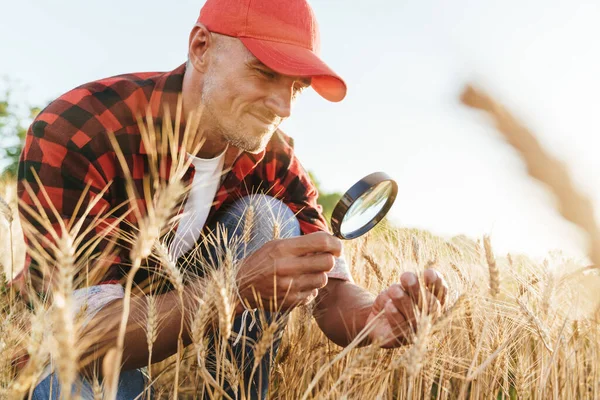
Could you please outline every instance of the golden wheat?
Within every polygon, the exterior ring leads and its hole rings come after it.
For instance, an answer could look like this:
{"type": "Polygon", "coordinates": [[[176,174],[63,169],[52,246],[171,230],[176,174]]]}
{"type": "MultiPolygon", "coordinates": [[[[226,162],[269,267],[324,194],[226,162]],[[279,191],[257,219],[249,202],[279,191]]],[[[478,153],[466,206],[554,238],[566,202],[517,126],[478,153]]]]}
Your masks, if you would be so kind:
{"type": "MultiPolygon", "coordinates": [[[[600,282],[597,271],[551,254],[543,263],[518,255],[493,255],[491,239],[486,236],[481,243],[460,235],[447,240],[419,230],[388,227],[374,230],[359,240],[343,243],[356,283],[377,294],[407,271],[422,273],[424,267],[436,267],[449,282],[448,306],[436,320],[424,314],[418,316],[418,330],[408,345],[392,350],[357,346],[368,333],[368,326],[352,344],[342,349],[326,339],[311,316],[312,306],[297,307],[288,317],[287,327],[280,338],[279,321],[263,322],[261,338],[252,344],[256,357],[251,367],[255,370],[275,341],[281,339],[280,350],[270,377],[269,398],[293,399],[342,398],[348,399],[487,398],[600,398],[600,305],[597,298],[600,282]]],[[[146,199],[147,210],[133,209],[137,223],[133,234],[127,237],[135,267],[140,268],[149,257],[160,261],[160,272],[180,295],[182,316],[177,353],[163,361],[149,365],[150,385],[158,398],[190,398],[208,393],[215,398],[230,398],[223,389],[226,381],[236,388],[242,381],[241,365],[229,359],[233,339],[244,347],[247,338],[233,331],[234,309],[237,296],[237,246],[248,246],[259,209],[247,208],[241,243],[228,243],[213,265],[206,265],[207,277],[200,282],[184,268],[186,263],[207,263],[193,254],[182,267],[171,259],[164,237],[177,220],[178,204],[187,189],[181,185],[182,172],[189,166],[178,148],[171,145],[180,127],[163,122],[162,135],[147,117],[142,127],[144,140],[153,164],[142,194],[127,185],[132,199],[146,199]],[[216,366],[208,365],[208,334],[214,335],[216,366]],[[174,158],[168,180],[159,180],[166,156],[174,158]],[[181,340],[184,324],[189,329],[192,345],[185,349],[181,340]],[[216,377],[209,374],[209,367],[216,367],[216,377]]],[[[31,391],[51,355],[55,358],[65,386],[74,381],[79,364],[79,351],[58,353],[53,348],[58,345],[81,350],[77,312],[72,303],[73,291],[82,284],[74,274],[90,262],[90,245],[83,250],[82,237],[91,230],[79,221],[65,222],[59,232],[53,231],[53,245],[34,235],[32,227],[22,227],[31,238],[30,254],[46,272],[61,266],[50,284],[55,296],[51,302],[33,299],[33,311],[16,302],[4,285],[0,285],[0,397],[24,397],[31,391]],[[30,357],[15,373],[10,358],[20,355],[20,349],[26,350],[30,357]]],[[[122,341],[104,353],[101,379],[91,381],[94,397],[114,398],[122,361],[122,341]]],[[[523,128],[503,109],[471,92],[465,102],[493,113],[505,135],[523,135],[523,128]]],[[[160,325],[154,295],[151,290],[145,302],[147,310],[143,324],[151,360],[160,325]]],[[[21,229],[10,202],[0,202],[0,213],[12,225],[10,235],[21,229]]],[[[22,261],[24,250],[21,244],[0,241],[1,251],[22,261]]],[[[50,218],[36,205],[25,210],[47,225],[50,218]]],[[[566,193],[561,195],[567,208],[587,203],[566,193]]],[[[590,221],[586,226],[593,245],[590,253],[595,261],[595,228],[590,221]]],[[[272,235],[275,240],[281,236],[281,223],[275,219],[272,235]]],[[[14,191],[14,181],[0,188],[0,196],[14,191]]],[[[202,140],[183,135],[193,148],[201,145],[202,140]]],[[[220,243],[226,232],[217,232],[211,243],[220,243]]],[[[121,221],[106,227],[103,234],[108,235],[121,221]]],[[[126,296],[131,298],[132,282],[126,283],[126,296]]],[[[97,282],[90,269],[87,279],[97,282]]],[[[246,387],[236,395],[244,398],[246,387]]],[[[579,213],[571,219],[581,222],[579,213]]],[[[126,310],[120,318],[127,322],[126,310]]]]}

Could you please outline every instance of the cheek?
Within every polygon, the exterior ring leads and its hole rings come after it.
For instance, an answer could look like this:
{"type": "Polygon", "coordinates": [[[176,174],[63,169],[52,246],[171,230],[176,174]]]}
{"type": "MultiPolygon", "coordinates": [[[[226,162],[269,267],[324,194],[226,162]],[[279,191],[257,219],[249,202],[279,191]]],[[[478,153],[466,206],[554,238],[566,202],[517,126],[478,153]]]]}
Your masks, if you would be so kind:
{"type": "Polygon", "coordinates": [[[222,74],[214,75],[205,83],[205,103],[222,116],[227,115],[236,118],[241,118],[249,110],[260,108],[261,103],[265,97],[264,93],[268,93],[268,88],[262,87],[260,82],[258,82],[252,77],[224,73],[222,74]]]}
{"type": "Polygon", "coordinates": [[[252,110],[256,111],[258,109],[261,113],[263,107],[261,107],[264,96],[262,95],[263,91],[256,86],[253,82],[249,81],[244,82],[239,80],[238,82],[234,82],[232,86],[228,88],[226,94],[231,112],[236,114],[238,117],[242,117],[244,113],[252,110]]]}
{"type": "Polygon", "coordinates": [[[230,114],[232,109],[235,98],[227,86],[219,82],[212,82],[211,84],[204,93],[204,103],[209,108],[218,116],[230,114]]]}

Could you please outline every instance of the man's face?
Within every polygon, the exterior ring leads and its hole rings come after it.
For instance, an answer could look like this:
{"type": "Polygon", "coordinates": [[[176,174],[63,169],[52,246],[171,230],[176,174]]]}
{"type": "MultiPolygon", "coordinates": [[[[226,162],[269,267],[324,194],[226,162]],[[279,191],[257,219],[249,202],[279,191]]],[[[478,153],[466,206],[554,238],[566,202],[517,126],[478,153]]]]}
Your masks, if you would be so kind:
{"type": "Polygon", "coordinates": [[[310,85],[310,79],[281,75],[268,68],[255,58],[238,39],[220,36],[212,50],[213,55],[204,76],[201,100],[204,107],[201,126],[227,140],[231,144],[245,151],[256,153],[262,151],[281,122],[290,116],[292,104],[301,91],[310,85]]]}

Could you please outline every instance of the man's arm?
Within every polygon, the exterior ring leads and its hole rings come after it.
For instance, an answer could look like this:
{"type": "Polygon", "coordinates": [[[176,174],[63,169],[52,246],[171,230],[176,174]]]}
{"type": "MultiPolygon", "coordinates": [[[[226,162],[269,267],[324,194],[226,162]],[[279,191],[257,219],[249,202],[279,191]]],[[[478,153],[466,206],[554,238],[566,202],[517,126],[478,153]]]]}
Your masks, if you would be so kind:
{"type": "Polygon", "coordinates": [[[365,290],[349,282],[333,279],[321,291],[314,314],[319,325],[325,334],[333,341],[342,346],[348,345],[367,324],[374,323],[367,336],[359,345],[365,345],[375,342],[386,348],[404,345],[410,341],[417,329],[418,315],[428,314],[435,319],[445,302],[448,288],[444,278],[435,269],[426,269],[422,275],[418,276],[412,272],[404,272],[400,278],[400,282],[391,285],[376,297],[365,290]]]}
{"type": "MultiPolygon", "coordinates": [[[[371,293],[353,283],[338,279],[329,279],[327,285],[319,291],[319,295],[316,300],[316,306],[314,312],[314,316],[319,326],[326,336],[335,343],[341,346],[345,346],[349,344],[366,325],[368,317],[370,315],[375,298],[371,293]]],[[[369,344],[371,341],[367,338],[359,344],[362,346],[369,344]]]]}
{"type": "MultiPolygon", "coordinates": [[[[156,313],[155,317],[158,323],[156,340],[153,345],[152,362],[158,362],[175,353],[177,348],[181,319],[185,321],[182,336],[183,343],[187,345],[191,343],[191,336],[188,328],[198,306],[195,294],[197,290],[196,285],[192,283],[186,286],[183,298],[184,308],[182,309],[180,300],[177,291],[172,291],[156,296],[156,313]]],[[[123,298],[113,301],[102,308],[91,320],[81,335],[84,349],[84,357],[93,355],[94,364],[100,365],[105,352],[108,348],[116,346],[117,332],[123,310],[123,298]]],[[[132,295],[130,306],[130,315],[128,320],[125,338],[123,357],[123,371],[147,366],[149,353],[145,328],[148,315],[148,304],[145,295],[132,295]]],[[[235,312],[242,312],[238,308],[235,312]]]]}
{"type": "MultiPolygon", "coordinates": [[[[262,304],[272,304],[275,297],[280,308],[286,310],[304,302],[314,290],[323,287],[327,279],[325,273],[333,267],[335,257],[341,254],[341,242],[328,234],[320,232],[314,234],[278,240],[269,242],[245,259],[238,273],[239,296],[251,302],[252,307],[258,307],[262,304]],[[253,303],[254,293],[259,294],[261,302],[253,303]],[[277,284],[276,291],[272,284],[274,277],[277,284]]],[[[191,334],[187,327],[195,315],[199,306],[196,297],[202,297],[206,282],[198,280],[186,285],[184,292],[184,306],[183,311],[176,291],[157,296],[157,319],[160,323],[152,357],[153,362],[159,361],[176,352],[181,320],[188,322],[184,327],[182,338],[185,345],[191,344],[191,334]]],[[[142,294],[131,299],[131,309],[126,331],[123,357],[125,369],[131,369],[146,365],[149,356],[144,326],[148,316],[147,302],[142,294]]],[[[106,349],[116,345],[116,329],[119,324],[123,307],[123,300],[119,299],[110,303],[95,315],[83,335],[88,348],[87,354],[91,355],[96,350],[106,349]]],[[[240,302],[236,301],[235,315],[243,314],[244,308],[240,302]]],[[[101,359],[101,355],[94,359],[101,359]]]]}

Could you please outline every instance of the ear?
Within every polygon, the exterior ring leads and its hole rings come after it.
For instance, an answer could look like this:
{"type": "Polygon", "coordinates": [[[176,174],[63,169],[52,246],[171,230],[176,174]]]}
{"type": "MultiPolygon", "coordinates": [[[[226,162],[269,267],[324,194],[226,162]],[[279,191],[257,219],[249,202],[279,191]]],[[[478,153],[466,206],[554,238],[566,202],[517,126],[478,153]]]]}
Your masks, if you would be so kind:
{"type": "Polygon", "coordinates": [[[204,24],[197,23],[193,28],[190,34],[189,42],[188,55],[190,63],[193,67],[195,69],[201,72],[205,72],[208,65],[208,51],[213,44],[212,36],[204,24]]]}

